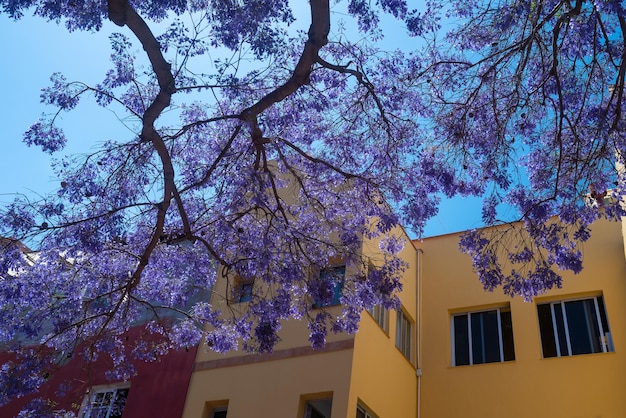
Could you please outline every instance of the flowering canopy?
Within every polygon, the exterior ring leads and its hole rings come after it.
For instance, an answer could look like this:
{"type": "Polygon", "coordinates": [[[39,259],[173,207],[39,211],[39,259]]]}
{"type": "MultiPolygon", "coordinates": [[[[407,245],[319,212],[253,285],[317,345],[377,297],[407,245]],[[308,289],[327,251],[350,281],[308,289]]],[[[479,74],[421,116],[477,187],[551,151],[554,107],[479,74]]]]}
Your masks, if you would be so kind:
{"type": "Polygon", "coordinates": [[[491,236],[485,231],[469,232],[461,241],[485,287],[529,298],[561,283],[551,267],[581,271],[579,243],[589,237],[589,224],[599,217],[621,217],[625,181],[623,165],[626,12],[620,1],[429,1],[412,11],[405,0],[340,0],[336,6],[355,19],[358,31],[332,13],[329,0],[310,0],[306,17],[311,24],[307,33],[289,30],[297,15],[287,0],[210,0],[96,1],[0,0],[2,12],[18,20],[26,11],[63,24],[70,30],[96,30],[113,22],[121,31],[111,36],[111,68],[99,84],[89,85],[54,74],[40,98],[56,112],[37,121],[25,134],[24,141],[52,154],[61,151],[67,140],[56,117],[90,98],[101,106],[122,113],[135,135],[107,142],[92,155],[59,159],[55,164],[59,192],[36,203],[19,197],[0,214],[0,235],[7,237],[0,252],[0,345],[23,352],[26,360],[0,368],[0,403],[37,388],[44,379],[32,370],[51,368],[60,353],[71,354],[80,342],[90,341],[83,355],[89,360],[102,351],[113,357],[117,379],[131,375],[120,336],[133,324],[147,321],[149,331],[162,334],[169,344],[154,347],[138,344],[132,355],[149,359],[156,351],[198,344],[204,323],[211,327],[204,337],[213,350],[228,351],[240,344],[254,352],[273,349],[282,318],[309,318],[313,346],[323,346],[328,330],[354,332],[362,309],[379,303],[394,308],[404,265],[396,256],[402,245],[392,236],[382,242],[380,260],[365,260],[360,251],[363,240],[387,234],[402,223],[420,236],[426,221],[436,214],[440,196],[484,196],[483,219],[486,225],[498,224],[498,207],[514,209],[525,231],[520,235],[513,224],[491,236]],[[226,319],[205,300],[218,275],[233,273],[246,280],[257,280],[276,291],[253,295],[244,314],[226,319]],[[341,315],[335,318],[323,310],[311,314],[311,302],[330,290],[311,278],[311,271],[325,268],[331,259],[343,259],[348,266],[341,315]],[[389,29],[379,24],[383,18],[398,19],[415,42],[402,50],[382,51],[379,46],[389,29]],[[38,243],[37,255],[25,259],[17,240],[38,243]],[[10,386],[20,372],[30,377],[10,386]],[[32,351],[36,342],[48,350],[32,351]],[[379,267],[365,275],[369,264],[379,267]]]}

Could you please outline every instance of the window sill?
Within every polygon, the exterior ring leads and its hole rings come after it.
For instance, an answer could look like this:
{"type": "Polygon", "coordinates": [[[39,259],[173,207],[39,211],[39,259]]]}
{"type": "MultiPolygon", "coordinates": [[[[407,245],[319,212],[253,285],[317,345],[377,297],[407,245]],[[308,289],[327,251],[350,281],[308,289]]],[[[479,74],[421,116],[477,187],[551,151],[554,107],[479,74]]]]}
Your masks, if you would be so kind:
{"type": "Polygon", "coordinates": [[[447,368],[453,369],[462,368],[471,368],[485,366],[500,366],[508,364],[513,364],[517,363],[517,360],[508,360],[510,361],[496,362],[483,363],[475,364],[455,365],[451,365],[447,368]]]}
{"type": "Polygon", "coordinates": [[[546,357],[541,357],[541,360],[548,360],[557,359],[570,358],[568,359],[575,358],[584,358],[592,356],[596,356],[611,355],[615,354],[615,351],[609,351],[607,352],[590,353],[586,353],[571,355],[560,356],[546,357]]]}

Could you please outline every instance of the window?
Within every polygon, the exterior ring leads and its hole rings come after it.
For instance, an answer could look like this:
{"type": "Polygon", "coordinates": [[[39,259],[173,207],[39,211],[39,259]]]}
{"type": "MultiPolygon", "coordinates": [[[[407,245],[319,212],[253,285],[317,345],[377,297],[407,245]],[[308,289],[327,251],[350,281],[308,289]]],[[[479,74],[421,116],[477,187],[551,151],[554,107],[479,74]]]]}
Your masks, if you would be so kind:
{"type": "MultiPolygon", "coordinates": [[[[377,305],[367,310],[370,314],[378,324],[382,330],[388,333],[388,310],[381,305],[377,305]]],[[[376,274],[379,272],[372,264],[368,264],[366,274],[368,278],[371,275],[376,274]]]]}
{"type": "Polygon", "coordinates": [[[512,323],[510,307],[491,310],[456,314],[452,317],[452,354],[453,358],[452,364],[456,366],[510,361],[515,359],[513,340],[512,323]]]}
{"type": "Polygon", "coordinates": [[[228,400],[216,400],[214,401],[210,401],[205,403],[205,408],[203,412],[202,416],[208,418],[227,418],[228,400]]]}
{"type": "Polygon", "coordinates": [[[336,305],[340,304],[344,284],[345,274],[345,265],[344,265],[322,269],[319,274],[319,290],[316,295],[317,297],[313,305],[314,308],[336,305]]]}
{"type": "Polygon", "coordinates": [[[357,404],[356,418],[375,418],[375,415],[374,415],[364,407],[359,404],[358,406],[357,404]]]}
{"type": "Polygon", "coordinates": [[[543,354],[544,358],[614,351],[602,295],[590,298],[564,301],[558,301],[537,305],[543,354]]]}
{"type": "Polygon", "coordinates": [[[219,408],[221,409],[217,409],[213,410],[211,417],[212,418],[226,418],[227,416],[227,410],[224,408],[219,408]]]}
{"type": "Polygon", "coordinates": [[[328,398],[326,399],[320,399],[306,401],[305,408],[304,418],[331,418],[332,402],[332,398],[328,398]]]}
{"type": "Polygon", "coordinates": [[[236,274],[232,282],[232,292],[230,300],[234,303],[239,303],[248,302],[252,299],[253,295],[254,283],[254,279],[245,279],[236,274]]]}
{"type": "Polygon", "coordinates": [[[367,310],[370,314],[382,329],[386,332],[388,332],[388,312],[385,308],[380,305],[377,305],[367,310]]]}
{"type": "Polygon", "coordinates": [[[249,281],[247,282],[243,282],[239,285],[237,303],[249,302],[252,298],[254,282],[253,281],[249,281]]]}
{"type": "Polygon", "coordinates": [[[396,336],[396,345],[407,359],[410,361],[412,360],[412,342],[413,326],[412,322],[402,309],[397,311],[396,336]]]}
{"type": "Polygon", "coordinates": [[[120,418],[122,414],[128,394],[129,388],[109,388],[105,389],[92,389],[88,395],[87,402],[83,410],[83,414],[79,416],[86,418],[120,418]]]}

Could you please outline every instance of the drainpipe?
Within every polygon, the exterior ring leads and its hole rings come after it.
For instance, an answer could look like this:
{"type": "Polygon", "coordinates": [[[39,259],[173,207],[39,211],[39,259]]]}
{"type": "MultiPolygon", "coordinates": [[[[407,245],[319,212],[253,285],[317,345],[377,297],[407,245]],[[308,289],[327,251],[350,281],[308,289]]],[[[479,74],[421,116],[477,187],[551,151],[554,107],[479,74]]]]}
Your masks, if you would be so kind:
{"type": "Polygon", "coordinates": [[[622,235],[624,251],[625,257],[626,255],[626,217],[622,217],[621,220],[622,231],[622,235]]]}
{"type": "Polygon", "coordinates": [[[417,418],[421,418],[421,395],[422,361],[421,357],[422,349],[422,293],[422,257],[423,251],[420,249],[416,249],[417,259],[416,296],[417,312],[416,314],[417,318],[416,347],[417,351],[416,355],[417,367],[416,371],[417,381],[417,418]]]}

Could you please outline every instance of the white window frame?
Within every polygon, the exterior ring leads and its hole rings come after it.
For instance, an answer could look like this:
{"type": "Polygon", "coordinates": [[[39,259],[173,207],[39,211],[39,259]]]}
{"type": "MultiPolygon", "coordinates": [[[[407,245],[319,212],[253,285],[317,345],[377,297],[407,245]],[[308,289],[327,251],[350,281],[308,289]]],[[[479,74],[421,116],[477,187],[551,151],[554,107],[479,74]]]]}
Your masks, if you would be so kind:
{"type": "Polygon", "coordinates": [[[413,352],[414,326],[414,322],[402,307],[397,310],[396,331],[396,346],[405,357],[411,362],[413,361],[413,352]],[[406,331],[405,323],[408,327],[408,334],[406,331]]]}
{"type": "Polygon", "coordinates": [[[367,311],[372,317],[382,330],[386,333],[388,333],[389,323],[388,313],[388,309],[384,308],[381,304],[374,306],[367,310],[367,311]]]}
{"type": "Polygon", "coordinates": [[[501,363],[506,361],[504,357],[504,348],[501,313],[503,309],[510,312],[510,306],[503,306],[499,307],[479,310],[475,310],[457,313],[453,313],[450,320],[451,324],[451,349],[452,365],[456,367],[478,364],[489,364],[486,362],[474,363],[473,348],[471,315],[489,312],[496,311],[497,315],[498,340],[499,342],[499,362],[501,363]],[[457,317],[462,317],[465,316],[467,320],[468,338],[468,342],[469,364],[457,365],[456,356],[455,323],[454,319],[457,317]]]}
{"type": "Polygon", "coordinates": [[[366,408],[359,403],[358,405],[357,403],[357,415],[359,411],[360,412],[363,413],[363,417],[366,418],[378,418],[366,408]]]}
{"type": "MultiPolygon", "coordinates": [[[[552,324],[552,329],[556,347],[556,357],[567,357],[577,355],[572,353],[572,349],[570,337],[570,331],[568,321],[566,308],[565,306],[567,303],[580,301],[593,300],[594,308],[596,316],[596,324],[600,333],[600,338],[599,342],[603,353],[614,351],[610,327],[605,331],[602,321],[598,300],[602,295],[597,296],[563,299],[542,303],[538,303],[537,306],[549,305],[552,324]],[[562,353],[555,311],[557,309],[559,309],[563,319],[563,329],[565,336],[567,353],[562,353]],[[555,306],[560,304],[560,307],[555,306]]],[[[608,315],[606,312],[606,306],[604,306],[606,322],[608,326],[608,315]]],[[[542,340],[542,351],[544,343],[542,340]]],[[[596,354],[594,352],[585,354],[596,354]]],[[[590,332],[589,327],[586,332],[590,332]]]]}
{"type": "Polygon", "coordinates": [[[95,401],[95,397],[100,394],[109,392],[113,392],[114,395],[111,400],[107,408],[105,418],[109,418],[112,411],[112,407],[119,391],[124,390],[130,391],[130,384],[128,383],[103,385],[91,387],[84,397],[78,416],[82,418],[92,418],[92,411],[91,406],[95,401]]]}

